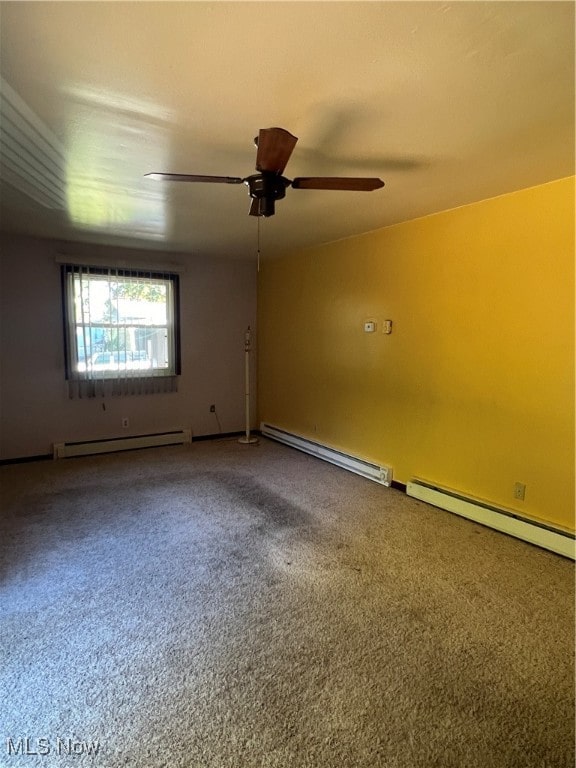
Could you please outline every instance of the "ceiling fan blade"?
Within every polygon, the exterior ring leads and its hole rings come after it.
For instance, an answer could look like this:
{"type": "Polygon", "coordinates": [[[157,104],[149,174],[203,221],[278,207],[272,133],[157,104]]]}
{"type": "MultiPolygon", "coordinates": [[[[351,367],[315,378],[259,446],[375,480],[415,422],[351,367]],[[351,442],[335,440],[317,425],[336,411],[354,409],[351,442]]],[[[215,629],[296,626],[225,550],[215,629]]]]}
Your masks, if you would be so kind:
{"type": "Polygon", "coordinates": [[[384,186],[384,182],[377,178],[330,177],[299,177],[292,181],[292,187],[298,189],[332,190],[353,191],[371,191],[380,188],[384,186]]]}
{"type": "Polygon", "coordinates": [[[159,173],[149,173],[144,176],[156,180],[172,181],[191,182],[220,183],[237,184],[243,183],[243,179],[238,177],[218,176],[195,175],[187,174],[159,173]]]}
{"type": "Polygon", "coordinates": [[[260,172],[271,172],[281,174],[287,163],[298,140],[298,138],[281,128],[271,128],[267,129],[261,129],[257,138],[257,148],[256,169],[260,172]]]}

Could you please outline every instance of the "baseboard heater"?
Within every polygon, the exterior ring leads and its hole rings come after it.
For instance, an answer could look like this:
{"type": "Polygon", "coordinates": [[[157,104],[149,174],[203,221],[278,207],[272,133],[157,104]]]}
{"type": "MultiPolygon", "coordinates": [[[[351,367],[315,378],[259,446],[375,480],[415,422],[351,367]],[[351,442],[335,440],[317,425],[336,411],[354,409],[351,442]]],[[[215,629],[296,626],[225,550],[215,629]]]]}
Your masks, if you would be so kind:
{"type": "Polygon", "coordinates": [[[55,443],[53,447],[53,455],[54,459],[73,457],[153,447],[190,443],[192,439],[191,429],[178,431],[121,438],[113,438],[100,440],[80,442],[55,443]]]}
{"type": "Polygon", "coordinates": [[[510,535],[574,560],[576,556],[575,536],[569,532],[541,523],[527,519],[513,512],[492,506],[479,500],[463,496],[454,491],[436,486],[425,481],[415,479],[407,484],[406,491],[408,495],[450,512],[510,535]]]}
{"type": "Polygon", "coordinates": [[[387,466],[380,466],[316,442],[265,423],[261,423],[260,430],[262,435],[317,457],[383,485],[389,487],[392,481],[392,468],[387,466]]]}

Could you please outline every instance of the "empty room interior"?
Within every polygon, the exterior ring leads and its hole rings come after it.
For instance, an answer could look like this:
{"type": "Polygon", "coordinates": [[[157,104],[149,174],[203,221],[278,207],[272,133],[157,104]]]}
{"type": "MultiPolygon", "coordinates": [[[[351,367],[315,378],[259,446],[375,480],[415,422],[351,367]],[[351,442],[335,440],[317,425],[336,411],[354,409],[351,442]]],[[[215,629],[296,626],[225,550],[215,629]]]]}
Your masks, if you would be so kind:
{"type": "Polygon", "coordinates": [[[206,2],[0,2],[0,701],[0,766],[175,768],[574,768],[575,355],[575,2],[206,2]]]}

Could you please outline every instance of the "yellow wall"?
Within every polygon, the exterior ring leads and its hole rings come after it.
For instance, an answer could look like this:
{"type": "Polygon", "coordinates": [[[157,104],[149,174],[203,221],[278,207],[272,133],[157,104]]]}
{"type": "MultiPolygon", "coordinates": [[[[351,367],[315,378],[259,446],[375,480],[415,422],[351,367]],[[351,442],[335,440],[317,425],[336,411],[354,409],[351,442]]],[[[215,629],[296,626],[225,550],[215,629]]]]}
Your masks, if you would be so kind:
{"type": "Polygon", "coordinates": [[[574,529],[574,178],[569,178],[416,220],[263,263],[259,287],[259,419],[372,461],[392,465],[395,479],[403,483],[418,477],[558,525],[574,529]],[[514,482],[526,483],[525,501],[514,500],[514,482]],[[370,319],[377,321],[376,333],[364,334],[363,323],[370,319]],[[382,334],[382,320],[393,319],[393,334],[382,334]]]}

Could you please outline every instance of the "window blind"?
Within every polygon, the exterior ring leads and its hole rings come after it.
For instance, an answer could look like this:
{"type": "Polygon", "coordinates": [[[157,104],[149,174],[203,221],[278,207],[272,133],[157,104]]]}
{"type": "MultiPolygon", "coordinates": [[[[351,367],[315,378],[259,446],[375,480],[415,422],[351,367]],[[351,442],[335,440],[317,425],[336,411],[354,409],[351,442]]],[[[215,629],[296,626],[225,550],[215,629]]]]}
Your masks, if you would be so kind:
{"type": "Polygon", "coordinates": [[[149,394],[176,391],[180,366],[179,275],[170,272],[72,264],[63,264],[62,269],[66,371],[70,397],[149,394]]]}

